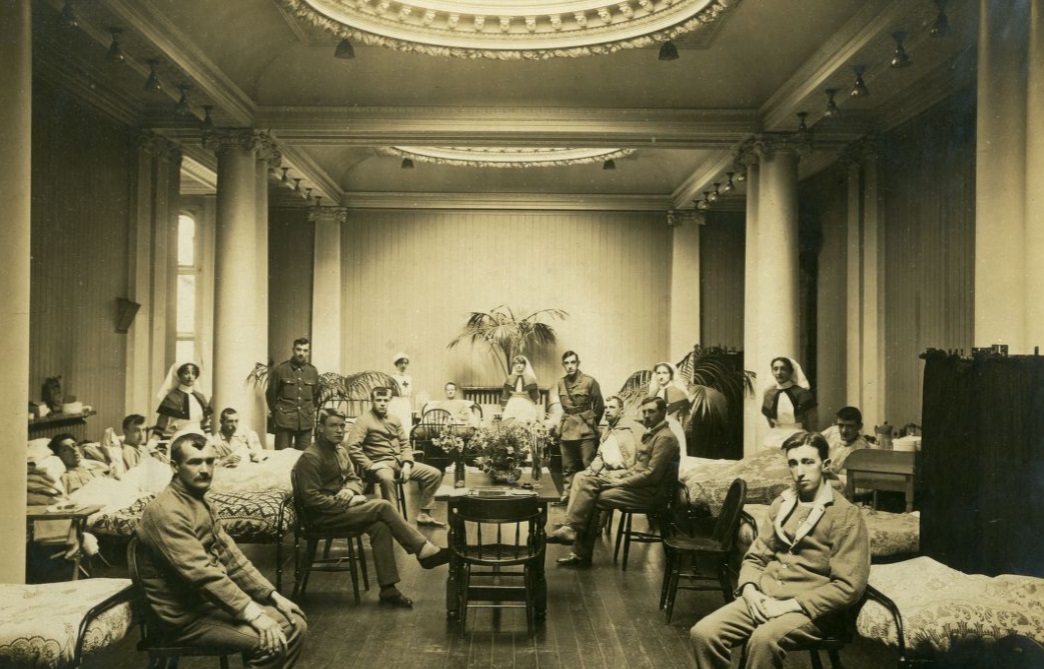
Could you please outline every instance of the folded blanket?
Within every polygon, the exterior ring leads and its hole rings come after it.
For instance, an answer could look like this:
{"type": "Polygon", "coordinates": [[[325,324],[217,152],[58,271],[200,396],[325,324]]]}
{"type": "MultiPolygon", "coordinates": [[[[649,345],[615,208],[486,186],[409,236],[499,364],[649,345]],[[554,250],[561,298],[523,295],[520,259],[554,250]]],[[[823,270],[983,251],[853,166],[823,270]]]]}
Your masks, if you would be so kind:
{"type": "Polygon", "coordinates": [[[47,495],[31,492],[27,492],[27,505],[32,506],[47,505],[56,504],[62,496],[56,495],[47,495]]]}
{"type": "Polygon", "coordinates": [[[27,482],[27,492],[41,495],[56,496],[63,494],[61,490],[53,485],[47,484],[43,484],[29,481],[31,482],[27,482]]]}
{"type": "Polygon", "coordinates": [[[37,470],[33,470],[28,473],[27,478],[28,481],[40,484],[55,486],[58,484],[58,479],[49,473],[37,470]]]}

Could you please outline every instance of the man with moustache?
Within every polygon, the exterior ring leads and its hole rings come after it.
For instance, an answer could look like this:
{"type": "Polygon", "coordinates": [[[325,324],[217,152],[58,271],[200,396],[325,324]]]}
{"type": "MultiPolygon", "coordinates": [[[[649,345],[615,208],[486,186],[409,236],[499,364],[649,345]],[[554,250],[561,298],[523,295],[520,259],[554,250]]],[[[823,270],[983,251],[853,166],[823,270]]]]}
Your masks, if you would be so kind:
{"type": "Polygon", "coordinates": [[[399,543],[407,553],[414,554],[423,569],[431,569],[449,562],[449,550],[434,545],[401,517],[386,499],[370,500],[363,492],[363,483],[357,475],[341,442],[345,433],[345,416],[338,411],[328,411],[320,419],[320,429],[316,441],[304,451],[293,469],[294,494],[303,510],[306,525],[317,530],[336,529],[362,529],[369,534],[380,590],[379,603],[409,609],[414,603],[395,587],[399,580],[392,541],[399,543]]]}
{"type": "Polygon", "coordinates": [[[149,603],[161,622],[172,645],[212,648],[232,648],[242,651],[244,667],[274,669],[293,667],[299,656],[307,628],[302,609],[278,593],[242,553],[229,535],[222,529],[205,497],[212,483],[216,460],[215,450],[202,433],[186,433],[174,438],[170,450],[170,465],[174,475],[170,483],[145,509],[136,533],[139,544],[136,561],[137,572],[149,603]]]}
{"type": "Polygon", "coordinates": [[[647,430],[638,444],[633,464],[621,473],[600,470],[596,473],[577,477],[575,489],[566,517],[566,523],[548,536],[548,543],[573,544],[573,551],[567,556],[556,561],[558,565],[573,567],[590,567],[597,531],[598,506],[608,504],[618,506],[651,506],[661,498],[663,486],[673,486],[680,454],[678,443],[666,421],[667,404],[661,397],[645,398],[641,405],[642,418],[647,430]]]}

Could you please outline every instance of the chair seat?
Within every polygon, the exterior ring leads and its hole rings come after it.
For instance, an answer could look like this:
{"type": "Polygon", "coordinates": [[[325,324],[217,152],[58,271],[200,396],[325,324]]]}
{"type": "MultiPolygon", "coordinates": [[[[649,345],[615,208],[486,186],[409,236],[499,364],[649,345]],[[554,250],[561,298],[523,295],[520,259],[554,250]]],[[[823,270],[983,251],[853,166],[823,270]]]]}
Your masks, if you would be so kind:
{"type": "Polygon", "coordinates": [[[676,535],[665,538],[664,543],[670,548],[683,551],[698,551],[705,554],[723,555],[729,553],[730,547],[710,537],[690,536],[676,535]]]}

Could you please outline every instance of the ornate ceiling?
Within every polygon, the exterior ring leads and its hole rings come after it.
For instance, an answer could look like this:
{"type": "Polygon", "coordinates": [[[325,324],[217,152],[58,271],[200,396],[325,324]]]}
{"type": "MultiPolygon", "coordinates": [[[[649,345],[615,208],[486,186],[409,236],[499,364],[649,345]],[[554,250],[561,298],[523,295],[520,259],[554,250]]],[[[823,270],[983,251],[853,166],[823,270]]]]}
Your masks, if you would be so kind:
{"type": "Polygon", "coordinates": [[[468,167],[524,168],[529,167],[557,167],[595,163],[600,163],[625,157],[631,154],[634,150],[601,149],[540,148],[530,147],[432,147],[398,146],[387,149],[389,154],[409,158],[417,161],[445,165],[468,167]]]}
{"type": "Polygon", "coordinates": [[[690,32],[704,30],[722,18],[740,0],[625,0],[614,2],[602,0],[411,0],[407,2],[388,0],[276,0],[289,12],[297,18],[340,37],[350,37],[367,45],[376,45],[425,54],[465,58],[522,59],[541,59],[613,53],[621,49],[648,47],[690,32]]]}

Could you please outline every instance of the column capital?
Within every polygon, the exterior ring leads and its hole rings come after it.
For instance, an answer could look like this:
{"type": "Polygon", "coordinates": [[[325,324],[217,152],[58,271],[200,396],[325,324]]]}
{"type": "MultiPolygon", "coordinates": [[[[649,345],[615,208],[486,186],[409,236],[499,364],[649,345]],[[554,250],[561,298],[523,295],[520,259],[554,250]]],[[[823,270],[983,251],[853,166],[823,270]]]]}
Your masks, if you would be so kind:
{"type": "Polygon", "coordinates": [[[747,168],[758,163],[759,156],[755,148],[755,137],[750,137],[742,142],[732,153],[734,164],[737,170],[745,172],[747,168]]]}
{"type": "Polygon", "coordinates": [[[171,162],[180,164],[182,157],[182,152],[179,144],[167,138],[150,131],[139,131],[136,136],[137,147],[149,155],[167,160],[171,162]]]}
{"type": "Polygon", "coordinates": [[[345,224],[347,221],[347,207],[317,207],[310,208],[308,215],[309,222],[315,222],[345,224]]]}
{"type": "Polygon", "coordinates": [[[266,132],[257,133],[256,144],[257,156],[258,160],[267,162],[269,166],[274,168],[280,166],[282,157],[281,148],[276,139],[266,132]]]}
{"type": "Polygon", "coordinates": [[[203,147],[214,152],[219,156],[230,149],[239,149],[245,151],[258,151],[262,142],[261,138],[264,133],[259,133],[250,128],[220,128],[203,133],[202,142],[203,147]]]}
{"type": "Polygon", "coordinates": [[[752,149],[760,159],[780,153],[790,153],[800,157],[811,152],[812,148],[810,133],[806,132],[766,132],[756,134],[752,139],[752,149]]]}
{"type": "Polygon", "coordinates": [[[879,146],[879,139],[877,133],[871,133],[849,144],[842,149],[838,159],[841,164],[847,167],[856,166],[868,161],[873,161],[879,159],[880,155],[878,150],[879,146]]]}

